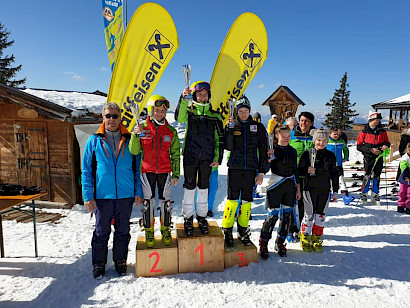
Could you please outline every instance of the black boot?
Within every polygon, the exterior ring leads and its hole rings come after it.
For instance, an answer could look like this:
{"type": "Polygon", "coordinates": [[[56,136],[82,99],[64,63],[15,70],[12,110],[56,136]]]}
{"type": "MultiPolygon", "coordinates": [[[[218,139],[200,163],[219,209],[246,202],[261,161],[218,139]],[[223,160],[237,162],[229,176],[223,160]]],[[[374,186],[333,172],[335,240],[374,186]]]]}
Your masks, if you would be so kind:
{"type": "Polygon", "coordinates": [[[209,228],[208,223],[206,219],[206,217],[202,217],[197,215],[198,226],[202,234],[208,234],[209,232],[209,228]]]}
{"type": "Polygon", "coordinates": [[[188,218],[185,217],[184,220],[184,229],[187,236],[193,236],[194,232],[193,220],[193,216],[192,216],[188,218]]]}
{"type": "Polygon", "coordinates": [[[275,244],[275,249],[280,257],[285,257],[286,255],[287,250],[286,248],[285,239],[278,237],[277,238],[275,244]]]}
{"type": "Polygon", "coordinates": [[[250,236],[250,231],[247,227],[243,227],[238,224],[238,230],[239,238],[245,246],[250,246],[252,242],[251,243],[250,236]]]}
{"type": "Polygon", "coordinates": [[[405,208],[404,207],[398,206],[397,208],[397,212],[402,213],[406,212],[405,211],[405,208]]]}
{"type": "Polygon", "coordinates": [[[225,242],[228,247],[232,247],[234,246],[233,231],[233,227],[229,227],[231,228],[225,228],[223,229],[225,237],[225,242]]]}
{"type": "Polygon", "coordinates": [[[120,261],[115,261],[115,268],[117,272],[120,276],[125,276],[127,272],[127,267],[126,260],[118,260],[120,261]]]}
{"type": "Polygon", "coordinates": [[[260,236],[259,242],[260,250],[260,254],[262,259],[264,260],[268,259],[269,255],[268,246],[269,239],[265,239],[260,236]]]}
{"type": "Polygon", "coordinates": [[[93,274],[94,278],[99,280],[100,279],[104,276],[105,272],[105,264],[94,264],[93,267],[93,274]]]}

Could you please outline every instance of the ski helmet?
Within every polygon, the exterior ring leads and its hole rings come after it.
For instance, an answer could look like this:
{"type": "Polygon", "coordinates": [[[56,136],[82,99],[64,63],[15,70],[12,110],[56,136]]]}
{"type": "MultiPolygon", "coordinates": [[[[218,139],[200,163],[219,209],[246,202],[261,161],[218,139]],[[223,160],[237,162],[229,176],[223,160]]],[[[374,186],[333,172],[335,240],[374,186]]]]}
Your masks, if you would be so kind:
{"type": "Polygon", "coordinates": [[[238,100],[236,104],[236,111],[237,113],[239,109],[243,107],[248,108],[250,112],[251,110],[251,105],[249,100],[246,96],[242,95],[238,100]]]}
{"type": "Polygon", "coordinates": [[[253,120],[257,122],[261,122],[261,116],[259,112],[255,112],[253,115],[253,120]]]}
{"type": "Polygon", "coordinates": [[[211,97],[211,92],[210,85],[208,82],[204,81],[197,81],[191,84],[190,90],[193,97],[194,101],[196,101],[196,92],[204,89],[207,90],[208,94],[208,101],[211,97]]]}

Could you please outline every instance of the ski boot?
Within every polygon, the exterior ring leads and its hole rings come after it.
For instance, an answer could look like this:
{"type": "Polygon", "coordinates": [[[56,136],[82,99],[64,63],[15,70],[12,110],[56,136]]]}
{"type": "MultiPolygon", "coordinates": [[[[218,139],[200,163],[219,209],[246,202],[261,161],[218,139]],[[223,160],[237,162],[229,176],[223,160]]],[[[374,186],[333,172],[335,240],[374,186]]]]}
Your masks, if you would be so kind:
{"type": "Polygon", "coordinates": [[[213,217],[213,211],[209,210],[208,209],[207,216],[208,217],[213,217]]]}
{"type": "Polygon", "coordinates": [[[410,215],[410,208],[406,208],[405,213],[409,215],[410,215]]]}
{"type": "Polygon", "coordinates": [[[406,212],[405,211],[405,208],[404,207],[398,206],[397,208],[397,212],[402,213],[406,212]]]}
{"type": "Polygon", "coordinates": [[[312,242],[312,248],[314,252],[321,253],[323,249],[323,241],[322,236],[319,236],[315,234],[312,234],[311,238],[312,242]]]}
{"type": "Polygon", "coordinates": [[[367,204],[367,193],[363,193],[363,192],[360,194],[360,198],[363,204],[367,204]]]}
{"type": "Polygon", "coordinates": [[[263,260],[267,260],[269,256],[268,245],[269,239],[265,239],[261,236],[259,240],[260,251],[260,255],[263,260]]]}
{"type": "Polygon", "coordinates": [[[93,275],[95,279],[99,280],[104,276],[105,272],[105,264],[101,264],[103,263],[99,264],[94,264],[93,267],[93,275]]]}
{"type": "Polygon", "coordinates": [[[185,217],[184,220],[184,229],[187,236],[193,236],[194,232],[193,220],[193,216],[192,216],[188,218],[185,217]]]}
{"type": "Polygon", "coordinates": [[[231,228],[224,228],[223,230],[224,232],[224,236],[225,242],[228,247],[232,247],[234,246],[233,231],[233,227],[229,227],[231,228]]]}
{"type": "Polygon", "coordinates": [[[311,237],[310,235],[306,235],[303,233],[301,233],[300,245],[303,251],[306,252],[311,252],[312,250],[311,241],[311,237]]]}
{"type": "Polygon", "coordinates": [[[247,227],[243,227],[238,224],[238,237],[242,242],[245,246],[250,246],[252,242],[251,243],[250,236],[250,232],[248,228],[247,227]]]}
{"type": "Polygon", "coordinates": [[[376,205],[381,206],[380,198],[379,194],[377,194],[372,192],[371,195],[371,202],[375,203],[376,205]]]}
{"type": "Polygon", "coordinates": [[[286,257],[287,250],[286,248],[285,239],[279,238],[281,237],[277,237],[275,244],[275,250],[281,258],[282,257],[286,257]]]}
{"type": "Polygon", "coordinates": [[[170,231],[170,226],[161,226],[161,228],[162,240],[165,246],[167,246],[171,245],[172,241],[171,230],[170,231]]]}
{"type": "Polygon", "coordinates": [[[150,248],[154,247],[155,243],[154,236],[154,225],[153,227],[147,228],[145,228],[145,232],[146,242],[147,247],[150,248]]]}
{"type": "Polygon", "coordinates": [[[125,276],[127,272],[127,265],[126,260],[117,260],[119,261],[115,261],[115,268],[117,272],[120,276],[125,276]]]}
{"type": "Polygon", "coordinates": [[[206,217],[202,217],[197,215],[198,226],[202,234],[208,234],[209,232],[209,227],[208,223],[206,219],[206,217]]]}

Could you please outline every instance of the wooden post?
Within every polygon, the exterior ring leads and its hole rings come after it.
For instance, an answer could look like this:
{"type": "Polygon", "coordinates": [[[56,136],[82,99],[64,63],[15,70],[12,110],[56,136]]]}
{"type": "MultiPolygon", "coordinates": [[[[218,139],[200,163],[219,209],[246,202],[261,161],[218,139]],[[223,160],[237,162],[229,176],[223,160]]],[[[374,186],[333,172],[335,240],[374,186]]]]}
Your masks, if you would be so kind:
{"type": "Polygon", "coordinates": [[[234,239],[234,247],[229,247],[225,245],[225,253],[224,258],[225,264],[225,268],[234,267],[232,266],[238,265],[239,267],[246,266],[250,263],[258,263],[257,249],[253,242],[250,246],[246,246],[238,239],[234,239]]]}
{"type": "Polygon", "coordinates": [[[178,243],[179,271],[180,273],[189,272],[209,272],[224,271],[224,238],[221,230],[215,221],[209,221],[209,233],[206,235],[201,234],[198,228],[198,223],[193,224],[195,228],[194,235],[190,237],[186,236],[182,223],[176,225],[176,231],[178,243]]]}
{"type": "Polygon", "coordinates": [[[159,235],[155,235],[155,244],[154,248],[147,248],[145,240],[145,236],[140,236],[137,240],[135,270],[136,276],[143,276],[147,277],[174,274],[178,273],[178,253],[177,242],[175,236],[172,237],[172,244],[169,246],[165,246],[162,241],[162,237],[159,235]]]}

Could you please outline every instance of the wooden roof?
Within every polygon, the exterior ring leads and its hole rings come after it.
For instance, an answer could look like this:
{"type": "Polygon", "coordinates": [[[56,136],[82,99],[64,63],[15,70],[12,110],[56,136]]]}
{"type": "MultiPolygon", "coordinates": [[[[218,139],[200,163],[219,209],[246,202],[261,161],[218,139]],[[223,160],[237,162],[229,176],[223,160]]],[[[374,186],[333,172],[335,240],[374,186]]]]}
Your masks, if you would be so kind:
{"type": "Polygon", "coordinates": [[[281,85],[261,104],[268,107],[270,102],[277,100],[278,95],[283,91],[284,91],[291,97],[293,101],[300,105],[305,105],[305,103],[295,94],[286,86],[281,85]]]}
{"type": "Polygon", "coordinates": [[[371,105],[375,110],[382,109],[403,110],[409,110],[410,108],[410,93],[399,97],[379,103],[371,105]]]}
{"type": "Polygon", "coordinates": [[[6,102],[19,105],[31,109],[33,109],[42,115],[50,118],[65,121],[66,119],[71,117],[72,110],[67,108],[51,102],[30,94],[24,92],[12,87],[0,83],[0,98],[6,102]]]}

